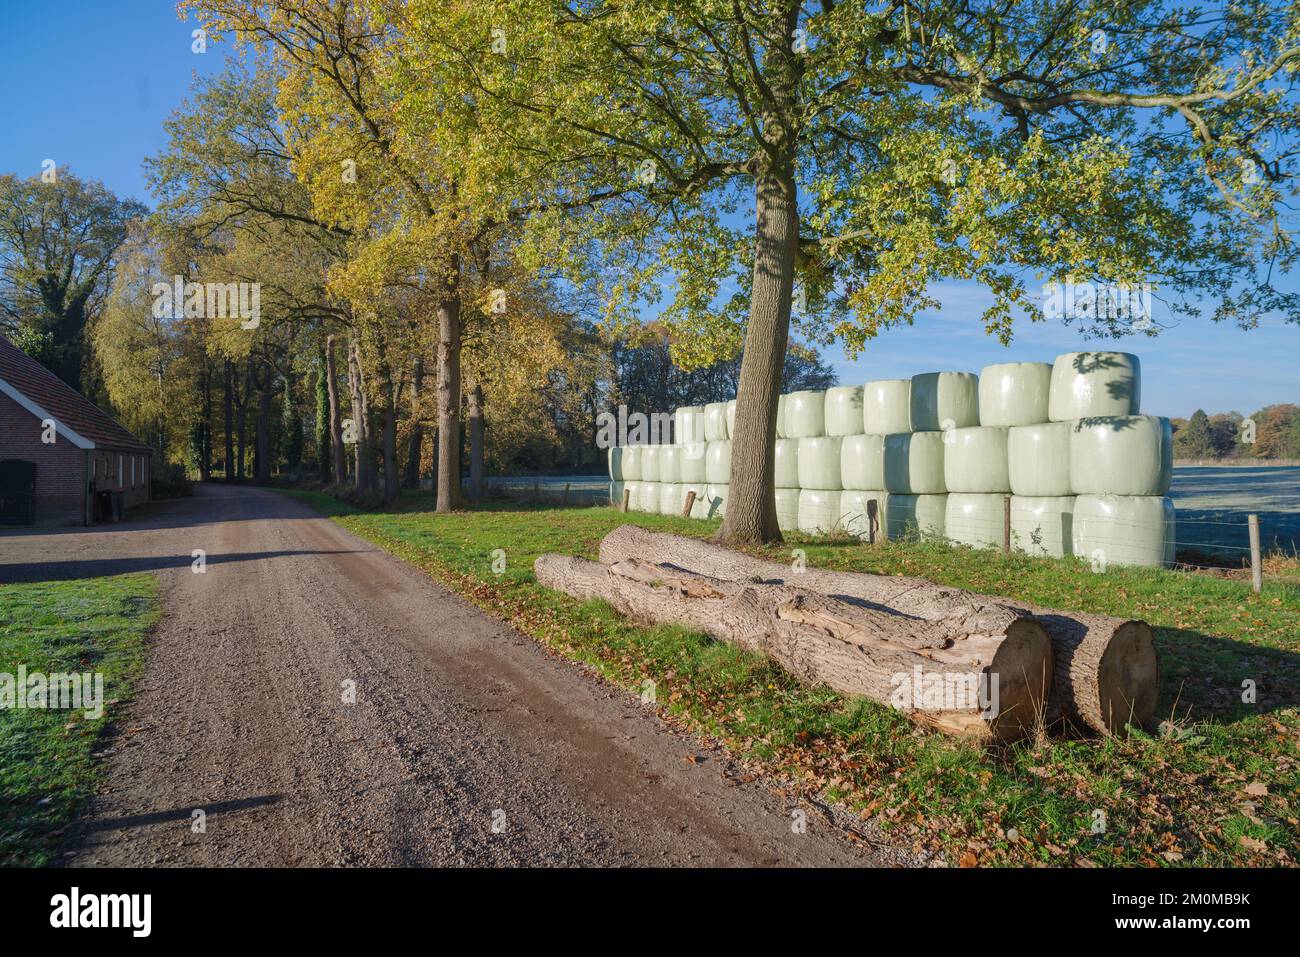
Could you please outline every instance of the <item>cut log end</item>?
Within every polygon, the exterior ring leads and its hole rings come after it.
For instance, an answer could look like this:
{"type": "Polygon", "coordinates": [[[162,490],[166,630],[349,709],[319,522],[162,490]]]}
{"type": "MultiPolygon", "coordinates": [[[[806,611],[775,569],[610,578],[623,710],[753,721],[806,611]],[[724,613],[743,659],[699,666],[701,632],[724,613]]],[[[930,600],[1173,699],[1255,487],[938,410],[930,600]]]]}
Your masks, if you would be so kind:
{"type": "Polygon", "coordinates": [[[997,717],[990,724],[991,735],[1001,741],[1014,741],[1031,733],[1041,724],[1043,711],[1052,680],[1053,668],[1053,654],[1050,636],[1039,622],[1030,618],[1021,618],[1010,624],[987,670],[991,676],[996,675],[999,701],[997,717]]]}
{"type": "Polygon", "coordinates": [[[1155,713],[1159,685],[1158,676],[1158,660],[1150,627],[1142,621],[1128,621],[1117,627],[1102,656],[1098,670],[1100,719],[1111,734],[1123,733],[1126,725],[1143,726],[1148,725],[1155,713]]]}

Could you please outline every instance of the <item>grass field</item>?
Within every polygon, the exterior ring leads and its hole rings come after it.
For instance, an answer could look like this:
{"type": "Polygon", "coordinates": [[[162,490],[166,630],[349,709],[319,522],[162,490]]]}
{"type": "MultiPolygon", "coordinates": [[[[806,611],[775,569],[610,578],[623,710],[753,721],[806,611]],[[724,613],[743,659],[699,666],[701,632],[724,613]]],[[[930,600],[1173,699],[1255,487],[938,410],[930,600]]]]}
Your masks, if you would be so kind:
{"type": "Polygon", "coordinates": [[[1300,550],[1300,467],[1269,467],[1223,466],[1219,467],[1179,467],[1175,469],[1170,495],[1176,505],[1178,520],[1178,543],[1180,550],[1200,550],[1238,561],[1248,555],[1247,514],[1254,513],[1260,516],[1262,549],[1294,555],[1300,550]]]}
{"type": "Polygon", "coordinates": [[[96,672],[103,675],[104,716],[90,719],[80,710],[0,709],[0,865],[50,865],[66,827],[95,788],[99,769],[94,754],[105,728],[144,670],[145,636],[160,615],[155,578],[147,573],[71,581],[0,585],[0,674],[15,675],[20,665],[30,673],[96,672]]]}
{"type": "Polygon", "coordinates": [[[622,516],[606,508],[501,507],[446,515],[433,514],[428,496],[407,496],[389,511],[360,513],[320,493],[294,492],[357,534],[419,566],[484,609],[632,692],[652,678],[667,721],[720,739],[741,762],[786,779],[810,794],[837,800],[892,831],[900,842],[940,852],[953,864],[1283,865],[1296,863],[1297,801],[1300,784],[1300,587],[1274,582],[1258,597],[1240,582],[1162,570],[1116,568],[1094,575],[1081,562],[1040,560],[937,545],[897,543],[868,547],[794,538],[783,547],[755,552],[788,561],[790,547],[804,548],[810,565],[925,577],[943,583],[1068,609],[1141,617],[1154,624],[1162,663],[1161,732],[1107,740],[1032,739],[1010,747],[983,749],[919,730],[892,709],[800,684],[762,659],[678,628],[631,627],[602,603],[582,604],[536,585],[531,569],[534,558],[547,550],[595,558],[601,536],[623,521],[698,536],[710,535],[716,523],[637,514],[622,516]],[[1242,701],[1242,682],[1249,680],[1257,687],[1257,703],[1242,701]],[[506,554],[506,570],[498,575],[491,569],[496,548],[506,554]]]}

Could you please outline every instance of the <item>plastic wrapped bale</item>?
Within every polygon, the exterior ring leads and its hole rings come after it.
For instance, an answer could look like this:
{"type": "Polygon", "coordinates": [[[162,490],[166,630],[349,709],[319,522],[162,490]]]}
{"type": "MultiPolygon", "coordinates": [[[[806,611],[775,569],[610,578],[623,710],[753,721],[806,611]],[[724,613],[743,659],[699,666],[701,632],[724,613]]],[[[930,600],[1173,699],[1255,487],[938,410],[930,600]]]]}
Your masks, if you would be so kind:
{"type": "Polygon", "coordinates": [[[1074,496],[1025,496],[1013,495],[1011,505],[1012,547],[1033,556],[1059,558],[1073,554],[1072,537],[1072,525],[1075,500],[1074,496]]]}
{"type": "Polygon", "coordinates": [[[774,485],[778,487],[796,487],[800,484],[798,468],[798,452],[800,440],[796,439],[776,439],[774,448],[775,476],[774,485]]]}
{"type": "Polygon", "coordinates": [[[841,441],[839,437],[824,436],[803,438],[798,440],[798,487],[805,489],[838,490],[842,487],[841,478],[841,441]]]}
{"type": "Polygon", "coordinates": [[[1014,494],[1031,497],[1059,497],[1072,495],[1070,475],[1070,452],[1072,424],[1067,422],[1049,423],[1013,427],[1008,430],[1008,468],[1010,487],[1014,494]]]}
{"type": "Polygon", "coordinates": [[[911,413],[911,380],[907,379],[869,381],[863,388],[863,431],[867,434],[882,435],[912,432],[911,413]]]}
{"type": "Polygon", "coordinates": [[[840,493],[839,527],[846,532],[864,541],[871,539],[871,516],[869,502],[874,501],[876,505],[875,524],[875,535],[877,539],[883,539],[885,535],[886,509],[886,493],[882,490],[846,490],[840,493]]]}
{"type": "Polygon", "coordinates": [[[1010,493],[1008,470],[1008,429],[1004,427],[975,426],[954,429],[945,434],[944,465],[945,484],[948,492],[977,493],[1010,493]]]}
{"type": "Polygon", "coordinates": [[[729,436],[727,425],[725,402],[716,402],[705,405],[704,418],[705,439],[710,442],[727,440],[729,436]]]}
{"type": "Polygon", "coordinates": [[[735,420],[737,403],[734,399],[726,402],[725,413],[725,418],[727,429],[728,439],[733,438],[735,430],[735,420]]]}
{"type": "Polygon", "coordinates": [[[1137,355],[1118,352],[1076,352],[1058,356],[1053,366],[1050,384],[1049,417],[1051,421],[1065,421],[1098,416],[1125,416],[1139,413],[1141,384],[1140,365],[1137,355]]]}
{"type": "Polygon", "coordinates": [[[1169,498],[1161,496],[1137,496],[1084,494],[1077,496],[1074,505],[1072,524],[1072,545],[1074,554],[1090,562],[1095,570],[1102,571],[1109,565],[1159,566],[1172,564],[1175,556],[1176,524],[1174,505],[1169,498]]]}
{"type": "Polygon", "coordinates": [[[1003,545],[1005,530],[1005,494],[957,493],[949,492],[945,507],[944,535],[949,540],[979,548],[994,548],[1003,545]]]}
{"type": "Polygon", "coordinates": [[[978,377],[972,373],[952,372],[937,372],[914,376],[911,381],[911,427],[914,432],[934,431],[979,425],[979,406],[978,377]]]}
{"type": "Polygon", "coordinates": [[[680,481],[680,460],[682,456],[681,447],[665,445],[660,447],[658,455],[659,473],[659,480],[664,483],[676,483],[680,481]]]}
{"type": "Polygon", "coordinates": [[[729,482],[731,465],[731,443],[727,441],[714,441],[707,443],[706,454],[706,481],[711,484],[725,485],[729,482]]]}
{"type": "Polygon", "coordinates": [[[824,431],[827,436],[842,436],[862,434],[864,429],[863,386],[841,386],[828,389],[825,394],[824,405],[824,431]]]}
{"type": "Polygon", "coordinates": [[[1144,415],[1083,418],[1075,423],[1070,438],[1070,482],[1073,493],[1106,494],[1137,496],[1162,496],[1169,490],[1172,474],[1172,429],[1168,419],[1144,415]]]}
{"type": "Polygon", "coordinates": [[[943,434],[938,432],[919,432],[884,436],[884,455],[885,487],[890,493],[911,494],[941,494],[947,492],[944,476],[944,460],[945,446],[943,434]]]}
{"type": "Polygon", "coordinates": [[[800,488],[783,488],[777,487],[775,491],[775,499],[778,522],[778,527],[783,531],[793,531],[798,529],[798,517],[800,488]]]}
{"type": "Polygon", "coordinates": [[[638,497],[634,505],[636,511],[651,513],[659,513],[660,482],[643,482],[637,484],[638,497]]]}
{"type": "MultiPolygon", "coordinates": [[[[635,511],[639,510],[640,497],[641,493],[640,487],[642,483],[638,481],[624,481],[623,488],[628,497],[628,511],[635,511]]],[[[613,503],[616,507],[621,507],[622,497],[622,492],[619,499],[613,503]]]]}
{"type": "Polygon", "coordinates": [[[710,518],[721,518],[725,513],[725,505],[728,495],[729,485],[725,483],[709,483],[706,487],[706,495],[705,514],[701,517],[710,518]]]}
{"type": "Polygon", "coordinates": [[[611,481],[609,484],[609,504],[616,509],[621,508],[623,494],[626,483],[622,481],[611,481]]]}
{"type": "Polygon", "coordinates": [[[625,448],[616,446],[608,448],[608,470],[609,478],[613,481],[624,481],[626,478],[624,471],[623,464],[625,452],[625,448]]]}
{"type": "Polygon", "coordinates": [[[787,438],[801,438],[822,436],[824,432],[825,393],[818,391],[798,391],[790,394],[787,398],[785,414],[785,422],[787,438]]]}
{"type": "Polygon", "coordinates": [[[989,365],[980,371],[979,379],[978,406],[981,426],[1018,426],[1048,422],[1049,398],[1052,370],[1051,364],[1040,362],[1020,362],[989,365]]]}
{"type": "MultiPolygon", "coordinates": [[[[618,448],[621,479],[626,482],[632,482],[641,480],[642,472],[642,464],[643,446],[624,446],[618,448]]],[[[611,464],[613,460],[612,454],[615,450],[611,448],[611,464]]]]}
{"type": "Polygon", "coordinates": [[[946,515],[947,494],[927,494],[917,495],[888,493],[886,500],[886,526],[888,539],[900,539],[918,535],[925,538],[943,538],[946,515]]]}
{"type": "Polygon", "coordinates": [[[840,492],[828,490],[804,488],[800,491],[798,509],[798,527],[800,531],[811,534],[829,534],[839,529],[840,507],[840,492]]]}
{"type": "Polygon", "coordinates": [[[685,494],[681,483],[672,483],[660,482],[659,493],[658,513],[665,515],[680,515],[685,502],[685,494]]]}
{"type": "Polygon", "coordinates": [[[885,488],[885,435],[870,434],[845,436],[840,441],[840,456],[841,484],[844,489],[872,490],[885,488]]]}
{"type": "Polygon", "coordinates": [[[776,417],[776,434],[778,438],[786,438],[790,437],[786,429],[785,418],[788,396],[783,394],[779,396],[776,417]]]}
{"type": "Polygon", "coordinates": [[[642,447],[641,459],[640,480],[644,482],[658,482],[660,477],[660,445],[647,445],[642,447]]]}
{"type": "Polygon", "coordinates": [[[704,407],[700,406],[679,407],[675,412],[674,425],[674,443],[681,445],[706,441],[704,422],[704,407]]]}
{"type": "Polygon", "coordinates": [[[703,483],[707,481],[706,465],[707,443],[700,441],[681,446],[677,458],[679,480],[684,483],[703,483]]]}

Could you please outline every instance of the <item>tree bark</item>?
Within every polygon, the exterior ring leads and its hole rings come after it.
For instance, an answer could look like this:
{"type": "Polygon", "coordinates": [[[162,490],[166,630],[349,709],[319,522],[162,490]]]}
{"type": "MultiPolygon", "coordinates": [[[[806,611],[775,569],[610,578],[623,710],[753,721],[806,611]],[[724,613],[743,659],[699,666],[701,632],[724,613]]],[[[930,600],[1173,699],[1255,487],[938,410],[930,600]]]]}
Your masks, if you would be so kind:
{"type": "Polygon", "coordinates": [[[716,539],[731,544],[752,544],[781,541],[774,499],[776,416],[789,329],[798,228],[796,185],[791,170],[761,174],[756,181],[757,230],[750,314],[746,330],[737,397],[735,433],[732,438],[730,482],[724,518],[716,539]]]}
{"type": "Polygon", "coordinates": [[[396,501],[400,494],[400,487],[397,466],[396,441],[397,419],[396,396],[390,370],[385,362],[383,370],[382,388],[384,400],[384,407],[382,411],[382,451],[384,475],[384,500],[386,504],[396,501]]]}
{"type": "Polygon", "coordinates": [[[335,337],[331,334],[327,337],[325,353],[325,373],[327,377],[329,412],[329,427],[331,438],[333,461],[333,482],[343,484],[346,480],[345,450],[342,438],[341,411],[338,388],[337,370],[335,355],[335,337]]]}
{"type": "Polygon", "coordinates": [[[355,434],[354,457],[355,488],[360,493],[368,493],[374,490],[373,464],[370,446],[370,418],[358,343],[354,340],[349,343],[349,381],[352,403],[352,416],[355,434]]]}
{"type": "Polygon", "coordinates": [[[477,381],[469,392],[468,410],[470,447],[469,464],[469,497],[476,502],[480,501],[483,495],[485,447],[484,449],[483,390],[477,381]]]}
{"type": "Polygon", "coordinates": [[[234,481],[234,430],[233,415],[234,401],[233,397],[234,387],[234,373],[233,364],[230,359],[225,359],[223,362],[224,380],[223,413],[224,419],[225,473],[225,481],[229,483],[234,481]]]}
{"type": "Polygon", "coordinates": [[[424,364],[422,357],[417,357],[414,362],[411,395],[414,414],[403,483],[405,488],[419,489],[420,469],[424,431],[420,398],[423,390],[424,364]]]}
{"type": "Polygon", "coordinates": [[[796,572],[789,566],[758,559],[700,540],[650,531],[633,526],[622,526],[609,533],[601,543],[600,560],[608,564],[632,558],[671,563],[692,572],[730,580],[757,579],[792,582],[819,593],[886,606],[926,620],[940,619],[971,606],[992,600],[1031,615],[1041,621],[1053,644],[1055,674],[1046,703],[1045,722],[1078,732],[1119,733],[1126,724],[1145,725],[1153,719],[1158,694],[1159,672],[1151,628],[1143,621],[1098,615],[1065,612],[1008,599],[994,598],[936,585],[922,579],[811,569],[796,572]]]}
{"type": "Polygon", "coordinates": [[[460,503],[460,432],[461,372],[461,304],[459,288],[459,260],[456,256],[450,281],[438,306],[439,333],[438,356],[438,394],[437,481],[436,512],[454,511],[460,503]]]}
{"type": "Polygon", "coordinates": [[[941,620],[923,621],[880,608],[856,605],[788,584],[725,581],[633,559],[606,565],[558,555],[543,555],[534,563],[538,583],[584,600],[602,598],[620,612],[646,624],[670,623],[701,630],[717,638],[765,655],[802,680],[898,707],[917,722],[953,734],[969,734],[1006,741],[1023,737],[1039,723],[1039,714],[1052,673],[1050,643],[1040,624],[1029,616],[994,604],[970,607],[941,620]]]}

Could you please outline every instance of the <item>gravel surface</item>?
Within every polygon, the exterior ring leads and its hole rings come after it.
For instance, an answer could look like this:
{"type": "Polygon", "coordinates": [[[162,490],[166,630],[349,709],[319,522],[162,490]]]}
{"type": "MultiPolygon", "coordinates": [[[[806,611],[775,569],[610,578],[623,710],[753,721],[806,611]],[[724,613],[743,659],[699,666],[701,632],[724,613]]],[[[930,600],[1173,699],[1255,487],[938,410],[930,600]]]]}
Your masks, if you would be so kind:
{"type": "Polygon", "coordinates": [[[0,581],[66,579],[147,570],[160,574],[165,615],[151,641],[148,671],[136,697],[115,719],[105,784],[71,841],[66,860],[75,865],[351,866],[356,865],[910,865],[916,860],[861,826],[847,834],[844,816],[786,799],[772,782],[744,782],[722,752],[667,728],[651,710],[459,599],[416,569],[368,544],[294,500],[260,489],[198,486],[194,498],[152,505],[144,517],[122,524],[83,529],[0,533],[0,581]],[[206,573],[192,572],[192,550],[206,550],[206,573]],[[194,833],[194,811],[206,814],[206,831],[194,833]],[[796,833],[797,810],[806,815],[806,831],[796,833]]]}

